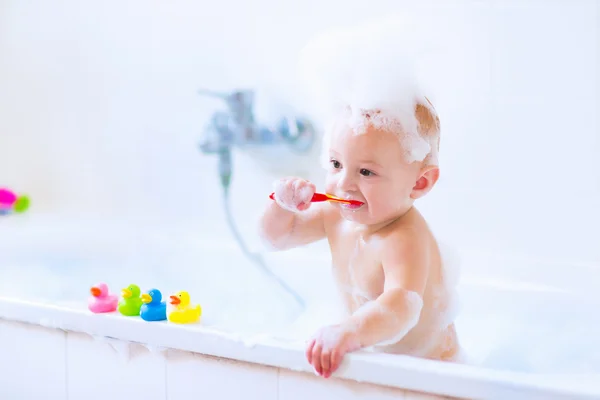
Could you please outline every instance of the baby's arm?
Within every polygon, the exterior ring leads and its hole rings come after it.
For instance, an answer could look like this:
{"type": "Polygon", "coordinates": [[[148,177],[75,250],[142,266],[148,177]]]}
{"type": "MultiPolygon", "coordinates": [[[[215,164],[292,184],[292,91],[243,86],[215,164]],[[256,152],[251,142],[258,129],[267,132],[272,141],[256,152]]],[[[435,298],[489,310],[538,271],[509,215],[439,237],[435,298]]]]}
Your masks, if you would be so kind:
{"type": "Polygon", "coordinates": [[[329,377],[340,365],[345,353],[378,344],[398,342],[411,329],[417,324],[423,304],[422,298],[427,282],[429,270],[429,254],[424,243],[412,232],[398,232],[386,239],[381,250],[383,268],[385,276],[384,291],[375,301],[368,303],[339,325],[322,328],[309,343],[306,352],[308,361],[319,375],[329,377]]]}
{"type": "Polygon", "coordinates": [[[356,332],[356,339],[360,348],[381,344],[388,344],[395,343],[402,339],[418,322],[423,304],[423,295],[427,282],[429,270],[429,253],[425,247],[425,243],[412,233],[400,232],[393,237],[389,237],[382,250],[382,265],[384,272],[385,280],[383,293],[374,301],[361,308],[343,324],[348,330],[356,332]]]}
{"type": "Polygon", "coordinates": [[[260,222],[260,229],[262,237],[274,248],[278,250],[284,250],[310,243],[322,239],[326,236],[324,219],[323,204],[311,205],[310,200],[315,192],[314,184],[299,178],[287,178],[275,183],[275,200],[268,204],[260,222]]]}

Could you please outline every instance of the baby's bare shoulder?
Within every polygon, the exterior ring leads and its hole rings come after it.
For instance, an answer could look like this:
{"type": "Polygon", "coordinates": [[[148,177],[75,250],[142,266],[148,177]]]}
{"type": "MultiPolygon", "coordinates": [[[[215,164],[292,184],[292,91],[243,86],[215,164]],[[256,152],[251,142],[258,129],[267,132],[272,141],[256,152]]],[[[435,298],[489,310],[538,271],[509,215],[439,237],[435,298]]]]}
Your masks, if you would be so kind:
{"type": "Polygon", "coordinates": [[[420,265],[425,265],[431,254],[432,249],[436,248],[435,240],[430,230],[422,216],[415,209],[414,213],[390,225],[386,231],[382,232],[379,252],[384,262],[385,263],[386,259],[389,267],[405,265],[414,268],[420,265]]]}
{"type": "Polygon", "coordinates": [[[393,254],[395,258],[414,257],[416,254],[425,250],[424,244],[426,236],[422,233],[420,229],[415,229],[415,227],[404,225],[398,225],[393,227],[380,236],[380,239],[378,245],[380,253],[382,257],[388,255],[393,254]]]}
{"type": "Polygon", "coordinates": [[[396,221],[388,226],[381,234],[382,244],[386,246],[390,245],[403,247],[405,245],[414,248],[414,246],[428,242],[431,235],[431,233],[423,217],[415,210],[414,212],[396,221]]]}

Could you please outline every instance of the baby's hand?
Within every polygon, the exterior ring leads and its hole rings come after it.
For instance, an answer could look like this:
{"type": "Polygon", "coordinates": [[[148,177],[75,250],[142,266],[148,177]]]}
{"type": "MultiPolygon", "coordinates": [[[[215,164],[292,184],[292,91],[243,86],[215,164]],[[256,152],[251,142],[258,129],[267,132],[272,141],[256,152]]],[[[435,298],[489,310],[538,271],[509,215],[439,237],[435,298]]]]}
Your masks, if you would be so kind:
{"type": "Polygon", "coordinates": [[[318,331],[308,345],[306,351],[306,356],[308,361],[319,375],[328,378],[337,370],[341,363],[345,354],[359,349],[360,345],[356,333],[340,326],[340,325],[325,327],[318,331]]]}
{"type": "Polygon", "coordinates": [[[316,190],[315,184],[300,178],[292,177],[282,179],[276,182],[274,186],[274,197],[278,205],[287,210],[292,212],[303,211],[309,208],[311,203],[311,200],[316,190]]]}

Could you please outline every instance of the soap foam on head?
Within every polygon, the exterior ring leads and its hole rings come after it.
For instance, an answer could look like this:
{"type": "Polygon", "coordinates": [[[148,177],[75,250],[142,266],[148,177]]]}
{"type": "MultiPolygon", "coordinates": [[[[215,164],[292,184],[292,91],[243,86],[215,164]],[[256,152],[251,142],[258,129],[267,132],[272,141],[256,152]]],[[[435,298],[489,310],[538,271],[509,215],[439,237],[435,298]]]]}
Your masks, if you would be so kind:
{"type": "MultiPolygon", "coordinates": [[[[300,66],[309,88],[328,118],[338,119],[343,118],[357,134],[364,133],[369,125],[377,129],[394,131],[399,134],[408,162],[423,161],[432,150],[432,144],[419,134],[415,110],[417,104],[429,105],[417,72],[416,63],[419,52],[419,41],[423,36],[423,27],[412,18],[402,18],[395,16],[389,19],[370,22],[358,27],[331,31],[316,37],[303,49],[300,66]]],[[[326,130],[324,142],[326,148],[332,128],[326,130]]]]}

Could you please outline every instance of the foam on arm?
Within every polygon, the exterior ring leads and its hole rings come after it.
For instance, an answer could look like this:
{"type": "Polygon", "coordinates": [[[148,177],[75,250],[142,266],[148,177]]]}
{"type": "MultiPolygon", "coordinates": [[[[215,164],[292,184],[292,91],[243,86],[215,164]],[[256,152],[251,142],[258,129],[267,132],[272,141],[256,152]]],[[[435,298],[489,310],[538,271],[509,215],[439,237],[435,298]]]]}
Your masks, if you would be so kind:
{"type": "Polygon", "coordinates": [[[311,243],[324,238],[326,234],[325,229],[324,215],[321,204],[313,204],[309,209],[301,212],[293,212],[283,208],[274,201],[270,201],[260,221],[259,234],[264,244],[268,246],[271,250],[285,250],[311,243]]]}
{"type": "Polygon", "coordinates": [[[423,305],[423,295],[427,281],[428,271],[428,256],[413,239],[399,241],[393,245],[389,244],[383,250],[383,257],[382,261],[385,277],[384,291],[376,300],[366,304],[354,313],[345,323],[347,328],[356,332],[361,347],[392,344],[399,341],[418,323],[423,305]]]}

